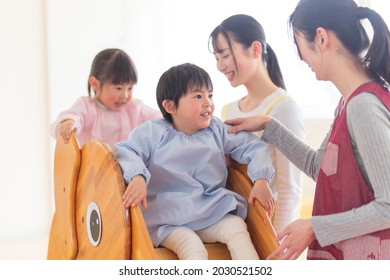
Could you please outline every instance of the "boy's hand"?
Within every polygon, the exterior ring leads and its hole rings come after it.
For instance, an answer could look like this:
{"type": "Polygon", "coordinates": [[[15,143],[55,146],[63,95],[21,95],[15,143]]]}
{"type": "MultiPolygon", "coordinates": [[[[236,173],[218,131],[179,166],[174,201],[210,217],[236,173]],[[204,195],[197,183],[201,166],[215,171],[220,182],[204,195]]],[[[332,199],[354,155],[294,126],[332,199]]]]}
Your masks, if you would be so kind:
{"type": "Polygon", "coordinates": [[[255,198],[257,200],[258,200],[268,213],[269,216],[271,217],[275,207],[275,199],[268,185],[268,181],[263,179],[258,179],[260,180],[256,180],[248,198],[248,203],[253,206],[255,198]]]}
{"type": "Polygon", "coordinates": [[[74,120],[70,119],[66,119],[61,122],[59,128],[59,133],[63,139],[65,143],[68,143],[71,132],[75,130],[74,124],[75,124],[74,120]]]}
{"type": "Polygon", "coordinates": [[[139,204],[138,203],[142,202],[142,206],[147,209],[146,196],[146,183],[144,177],[140,175],[138,175],[133,177],[126,190],[123,196],[123,206],[126,208],[130,207],[134,207],[139,204]]]}

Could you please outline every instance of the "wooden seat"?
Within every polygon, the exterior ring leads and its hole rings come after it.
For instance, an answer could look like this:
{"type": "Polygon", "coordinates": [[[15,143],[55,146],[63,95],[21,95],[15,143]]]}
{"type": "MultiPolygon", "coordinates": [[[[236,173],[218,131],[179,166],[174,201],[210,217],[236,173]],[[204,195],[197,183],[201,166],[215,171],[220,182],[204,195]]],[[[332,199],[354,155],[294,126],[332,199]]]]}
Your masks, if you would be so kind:
{"type": "Polygon", "coordinates": [[[122,206],[122,198],[125,188],[120,168],[107,144],[97,140],[87,142],[82,148],[81,153],[82,158],[77,186],[76,197],[76,224],[78,243],[78,253],[76,259],[130,259],[130,254],[131,236],[129,211],[122,206]]]}
{"type": "MultiPolygon", "coordinates": [[[[53,219],[49,242],[48,259],[131,259],[135,260],[172,259],[177,259],[176,255],[171,251],[163,247],[153,248],[140,207],[125,209],[122,205],[122,198],[125,188],[121,170],[111,150],[108,145],[99,140],[90,140],[83,147],[80,152],[76,138],[72,135],[69,144],[64,144],[63,140],[58,140],[56,145],[54,174],[56,203],[56,209],[53,219]],[[66,196],[60,194],[61,200],[57,199],[57,193],[61,193],[65,184],[68,191],[66,196]],[[75,155],[73,160],[69,160],[69,150],[75,155]]],[[[275,233],[266,212],[258,202],[248,208],[248,216],[246,220],[251,237],[260,258],[264,259],[280,245],[274,241],[275,233]]],[[[238,166],[232,165],[228,167],[229,173],[227,187],[247,198],[252,186],[251,182],[238,166]]],[[[230,254],[224,243],[205,244],[209,254],[209,258],[218,260],[231,259],[230,254]]]]}
{"type": "Polygon", "coordinates": [[[54,182],[56,209],[53,219],[49,241],[48,254],[48,259],[130,259],[131,242],[130,219],[129,211],[122,206],[122,196],[125,188],[119,167],[109,147],[101,141],[95,140],[87,142],[80,151],[76,137],[72,133],[69,143],[65,144],[61,138],[57,139],[55,154],[54,182]],[[78,160],[69,160],[71,154],[80,155],[78,160]],[[66,196],[62,195],[62,189],[69,190],[66,196]],[[71,238],[67,238],[68,232],[71,232],[71,238]],[[58,253],[66,250],[67,254],[58,253]],[[70,242],[72,250],[68,249],[70,242]],[[60,196],[61,200],[56,198],[60,196]]]}
{"type": "MultiPolygon", "coordinates": [[[[250,233],[252,241],[255,247],[260,259],[266,259],[270,253],[274,251],[279,247],[279,243],[274,240],[276,234],[268,215],[265,209],[261,206],[259,202],[255,200],[254,205],[248,205],[248,215],[246,221],[249,233],[250,233]]],[[[242,169],[246,170],[246,167],[236,164],[228,167],[229,175],[227,185],[226,187],[248,199],[252,187],[252,184],[246,173],[242,173],[242,169]]]]}

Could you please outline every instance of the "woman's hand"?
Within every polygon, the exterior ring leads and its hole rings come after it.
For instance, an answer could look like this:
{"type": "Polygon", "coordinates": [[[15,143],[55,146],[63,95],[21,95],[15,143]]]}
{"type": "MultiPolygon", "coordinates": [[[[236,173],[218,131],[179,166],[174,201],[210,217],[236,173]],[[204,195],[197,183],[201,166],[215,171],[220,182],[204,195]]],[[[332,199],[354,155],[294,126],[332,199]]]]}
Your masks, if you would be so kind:
{"type": "Polygon", "coordinates": [[[297,259],[302,253],[310,244],[315,239],[315,235],[312,226],[311,219],[303,220],[302,218],[291,223],[276,236],[277,241],[281,242],[281,246],[267,257],[268,260],[279,258],[285,260],[297,259]]]}
{"type": "Polygon", "coordinates": [[[227,120],[226,119],[225,124],[233,126],[228,129],[229,133],[234,133],[245,130],[251,132],[260,131],[264,129],[272,119],[271,117],[263,115],[259,115],[255,116],[242,118],[239,118],[227,120]]]}
{"type": "Polygon", "coordinates": [[[146,183],[144,177],[140,175],[138,175],[133,177],[126,190],[123,196],[123,206],[126,208],[130,207],[134,207],[139,204],[138,203],[142,202],[142,206],[147,209],[146,196],[146,183]]]}

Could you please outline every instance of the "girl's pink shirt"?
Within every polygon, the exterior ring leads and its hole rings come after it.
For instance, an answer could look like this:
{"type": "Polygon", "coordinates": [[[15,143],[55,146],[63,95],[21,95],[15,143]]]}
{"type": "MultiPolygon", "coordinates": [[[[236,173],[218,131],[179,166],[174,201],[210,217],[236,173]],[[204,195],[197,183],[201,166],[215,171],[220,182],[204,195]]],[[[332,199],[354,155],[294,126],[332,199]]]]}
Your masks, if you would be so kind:
{"type": "Polygon", "coordinates": [[[129,134],[133,129],[147,120],[158,119],[162,118],[161,112],[145,104],[140,100],[134,98],[129,101],[122,110],[118,111],[109,110],[95,98],[85,96],[78,99],[70,109],[65,111],[61,112],[57,119],[51,126],[51,135],[56,139],[60,122],[66,119],[73,119],[75,122],[75,127],[80,148],[90,139],[101,139],[113,149],[116,142],[126,140],[129,134]]]}

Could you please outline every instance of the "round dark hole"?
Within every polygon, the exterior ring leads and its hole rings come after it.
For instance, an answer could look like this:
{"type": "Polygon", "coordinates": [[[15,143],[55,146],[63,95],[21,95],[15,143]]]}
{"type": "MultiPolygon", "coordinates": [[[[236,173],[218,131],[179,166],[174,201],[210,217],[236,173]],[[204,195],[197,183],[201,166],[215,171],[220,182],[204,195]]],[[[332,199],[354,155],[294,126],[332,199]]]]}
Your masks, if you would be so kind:
{"type": "Polygon", "coordinates": [[[100,223],[99,216],[96,210],[92,210],[90,217],[90,229],[91,235],[94,241],[96,242],[99,240],[100,234],[100,223]]]}

